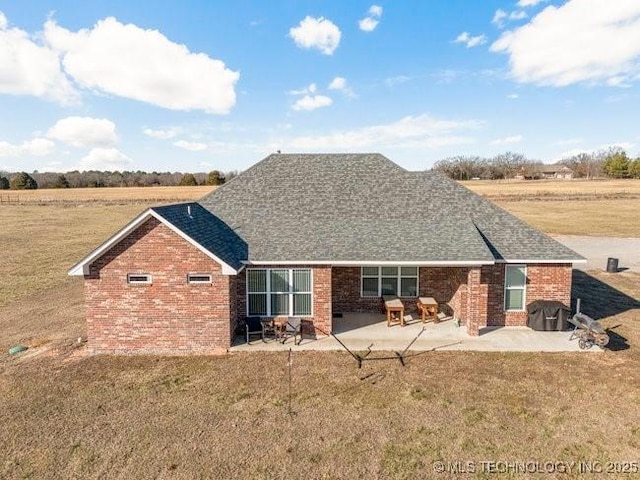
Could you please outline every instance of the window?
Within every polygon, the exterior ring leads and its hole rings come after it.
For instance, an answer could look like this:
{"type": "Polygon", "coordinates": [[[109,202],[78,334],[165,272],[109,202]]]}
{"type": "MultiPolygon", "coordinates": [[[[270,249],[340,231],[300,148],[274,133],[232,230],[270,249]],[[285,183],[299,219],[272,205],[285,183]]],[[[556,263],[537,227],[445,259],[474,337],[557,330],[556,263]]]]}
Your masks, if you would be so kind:
{"type": "Polygon", "coordinates": [[[247,315],[252,316],[274,316],[278,315],[295,316],[312,316],[312,278],[311,269],[247,269],[247,315]]]}
{"type": "Polygon", "coordinates": [[[505,311],[524,311],[526,287],[526,265],[506,265],[505,278],[505,311]]]}
{"type": "Polygon", "coordinates": [[[212,282],[212,275],[208,274],[203,274],[196,273],[192,274],[188,274],[187,277],[187,282],[191,284],[211,284],[212,282]]]}
{"type": "Polygon", "coordinates": [[[395,295],[403,297],[418,297],[418,267],[408,267],[382,266],[380,267],[362,267],[361,272],[361,297],[378,297],[384,295],[395,295]]]}
{"type": "Polygon", "coordinates": [[[127,282],[130,284],[151,284],[152,282],[152,276],[148,274],[128,274],[127,277],[127,282]]]}

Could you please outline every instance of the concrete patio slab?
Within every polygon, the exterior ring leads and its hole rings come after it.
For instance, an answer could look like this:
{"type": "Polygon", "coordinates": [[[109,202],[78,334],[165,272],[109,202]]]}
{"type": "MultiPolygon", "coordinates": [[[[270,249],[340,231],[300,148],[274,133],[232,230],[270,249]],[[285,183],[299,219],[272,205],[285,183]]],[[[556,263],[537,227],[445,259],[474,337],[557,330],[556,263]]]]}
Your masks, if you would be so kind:
{"type": "MultiPolygon", "coordinates": [[[[410,351],[442,350],[475,351],[559,352],[583,351],[598,352],[603,350],[595,346],[589,350],[580,350],[577,340],[570,341],[571,332],[538,332],[525,327],[487,327],[476,337],[468,335],[464,326],[458,327],[450,317],[436,324],[430,322],[423,324],[414,316],[407,316],[407,326],[394,325],[388,328],[383,314],[349,313],[340,318],[334,318],[334,334],[352,351],[365,351],[369,348],[373,351],[402,351],[413,341],[410,351]]],[[[231,352],[256,351],[308,350],[343,350],[342,346],[331,336],[312,338],[305,336],[299,345],[294,345],[293,339],[289,339],[283,344],[272,339],[265,342],[255,338],[248,345],[243,337],[238,337],[231,348],[231,352]]]]}
{"type": "Polygon", "coordinates": [[[640,271],[640,238],[595,237],[563,235],[553,237],[559,242],[572,249],[587,259],[587,263],[578,263],[574,264],[574,268],[586,271],[593,270],[598,270],[602,271],[606,269],[608,257],[618,258],[619,262],[619,268],[626,269],[637,272],[640,271]]]}

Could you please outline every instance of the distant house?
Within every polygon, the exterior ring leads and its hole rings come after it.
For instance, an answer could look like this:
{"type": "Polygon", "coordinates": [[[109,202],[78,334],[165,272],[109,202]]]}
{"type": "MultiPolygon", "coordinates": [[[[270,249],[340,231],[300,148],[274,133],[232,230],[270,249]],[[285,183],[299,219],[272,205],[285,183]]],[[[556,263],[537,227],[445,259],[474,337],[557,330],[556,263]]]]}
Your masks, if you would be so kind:
{"type": "Polygon", "coordinates": [[[408,172],[380,154],[272,154],[197,202],[149,208],[68,271],[70,275],[84,276],[85,286],[88,347],[92,353],[223,353],[230,347],[236,327],[247,316],[302,316],[312,333],[331,332],[334,315],[347,312],[380,312],[382,294],[397,295],[404,302],[415,304],[417,297],[434,297],[444,312],[462,320],[469,335],[477,335],[484,326],[526,325],[525,305],[537,298],[570,302],[572,263],[583,260],[579,255],[454,181],[434,172],[408,172]]]}
{"type": "Polygon", "coordinates": [[[559,165],[544,165],[539,171],[541,178],[546,179],[572,179],[574,175],[573,170],[566,166],[557,164],[559,165]]]}

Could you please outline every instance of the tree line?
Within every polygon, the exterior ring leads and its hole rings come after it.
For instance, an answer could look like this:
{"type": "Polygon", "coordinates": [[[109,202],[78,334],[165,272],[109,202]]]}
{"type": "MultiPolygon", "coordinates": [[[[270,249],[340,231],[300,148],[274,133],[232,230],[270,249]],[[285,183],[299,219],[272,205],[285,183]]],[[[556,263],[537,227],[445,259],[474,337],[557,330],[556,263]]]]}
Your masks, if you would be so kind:
{"type": "MultiPolygon", "coordinates": [[[[497,179],[527,178],[534,179],[542,177],[542,171],[549,166],[537,160],[533,160],[520,153],[506,152],[490,158],[475,156],[459,156],[451,157],[440,160],[435,163],[433,169],[457,180],[484,179],[492,180],[497,179]]],[[[640,158],[631,159],[623,149],[616,147],[589,153],[580,153],[564,159],[557,163],[556,166],[565,166],[572,170],[574,178],[596,178],[600,177],[619,178],[640,178],[640,158]]]]}
{"type": "Polygon", "coordinates": [[[85,188],[114,187],[159,186],[185,186],[208,185],[220,185],[238,175],[238,171],[223,172],[216,170],[205,173],[155,172],[133,171],[79,171],[75,170],[63,173],[47,172],[18,172],[14,173],[0,172],[0,190],[10,189],[15,190],[46,188],[85,188]]]}
{"type": "MultiPolygon", "coordinates": [[[[75,170],[64,173],[46,172],[42,173],[35,171],[30,174],[23,172],[9,173],[0,171],[0,190],[11,189],[15,190],[45,188],[79,188],[157,186],[177,186],[220,185],[238,175],[238,171],[221,172],[217,170],[195,173],[127,171],[79,171],[75,170]]],[[[505,152],[490,158],[475,156],[457,156],[438,160],[432,168],[456,180],[486,179],[541,178],[543,169],[547,167],[540,161],[530,159],[521,153],[505,152]]],[[[619,178],[640,178],[640,158],[632,159],[622,148],[615,147],[590,153],[581,153],[562,160],[556,165],[563,165],[571,169],[575,178],[596,178],[600,177],[619,178]]]]}

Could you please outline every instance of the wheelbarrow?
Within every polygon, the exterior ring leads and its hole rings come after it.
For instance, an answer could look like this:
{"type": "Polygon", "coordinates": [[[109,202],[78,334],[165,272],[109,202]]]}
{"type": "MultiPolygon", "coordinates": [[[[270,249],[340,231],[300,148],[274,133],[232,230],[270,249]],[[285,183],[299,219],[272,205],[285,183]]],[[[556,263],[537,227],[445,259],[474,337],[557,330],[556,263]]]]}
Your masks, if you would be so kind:
{"type": "Polygon", "coordinates": [[[604,348],[609,342],[609,336],[599,322],[582,313],[578,312],[572,317],[568,318],[568,321],[575,326],[575,327],[569,339],[570,340],[578,339],[580,349],[590,349],[593,345],[597,345],[601,348],[604,348]]]}

